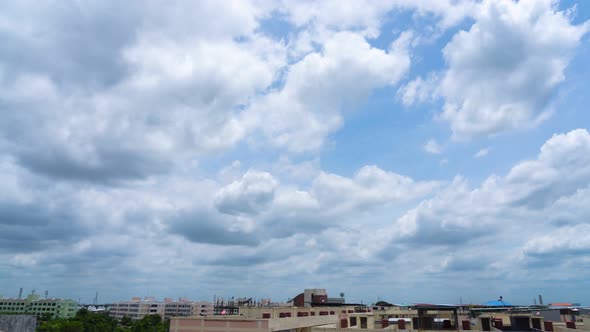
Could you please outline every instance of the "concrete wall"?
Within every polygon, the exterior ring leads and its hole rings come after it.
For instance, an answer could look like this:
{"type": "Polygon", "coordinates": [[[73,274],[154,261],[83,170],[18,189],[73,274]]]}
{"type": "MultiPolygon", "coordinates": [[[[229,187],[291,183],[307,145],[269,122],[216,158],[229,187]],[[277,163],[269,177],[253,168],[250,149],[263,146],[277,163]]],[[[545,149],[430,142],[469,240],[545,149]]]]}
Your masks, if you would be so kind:
{"type": "Polygon", "coordinates": [[[306,313],[310,316],[319,316],[323,313],[329,315],[338,315],[344,310],[354,310],[354,307],[350,307],[346,306],[347,307],[239,307],[239,314],[247,318],[256,319],[260,319],[264,318],[264,314],[270,314],[270,318],[279,318],[281,313],[290,313],[291,317],[298,317],[298,312],[306,313]]]}
{"type": "Polygon", "coordinates": [[[34,332],[36,327],[36,317],[31,315],[0,315],[0,332],[34,332]]]}
{"type": "Polygon", "coordinates": [[[214,319],[192,318],[171,318],[170,323],[170,332],[260,332],[269,330],[269,324],[268,320],[257,320],[235,319],[227,318],[229,319],[214,319]]]}
{"type": "Polygon", "coordinates": [[[286,330],[299,329],[309,327],[325,325],[332,324],[336,324],[338,321],[338,317],[336,314],[331,316],[325,316],[303,317],[282,318],[269,320],[269,327],[270,331],[281,331],[286,330]]]}
{"type": "Polygon", "coordinates": [[[292,330],[301,331],[310,331],[310,327],[315,326],[331,324],[336,324],[338,318],[335,314],[334,316],[295,317],[287,318],[265,319],[244,319],[237,316],[228,316],[224,318],[217,317],[213,318],[199,317],[194,317],[190,318],[180,317],[171,318],[170,323],[170,332],[267,332],[292,330]]]}

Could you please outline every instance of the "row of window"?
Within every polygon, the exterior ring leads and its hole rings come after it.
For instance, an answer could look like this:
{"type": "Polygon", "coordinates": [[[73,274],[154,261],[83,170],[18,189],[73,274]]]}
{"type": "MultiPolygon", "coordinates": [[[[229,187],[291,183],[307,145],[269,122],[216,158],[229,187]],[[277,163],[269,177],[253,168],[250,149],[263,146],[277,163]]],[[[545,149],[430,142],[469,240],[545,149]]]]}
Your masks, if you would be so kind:
{"type": "Polygon", "coordinates": [[[24,311],[28,312],[45,311],[55,311],[55,308],[25,308],[13,307],[3,306],[5,307],[0,307],[0,312],[5,311],[24,311]]]}
{"type": "Polygon", "coordinates": [[[117,310],[115,311],[122,312],[139,312],[139,309],[132,309],[124,308],[120,308],[117,310]]]}
{"type": "Polygon", "coordinates": [[[31,302],[33,303],[19,302],[0,302],[0,306],[6,305],[13,306],[30,306],[34,307],[43,306],[43,307],[48,306],[55,306],[58,304],[54,302],[50,303],[40,302],[42,303],[31,302]]]}
{"type": "Polygon", "coordinates": [[[115,304],[115,306],[122,307],[139,307],[139,304],[115,304]]]}

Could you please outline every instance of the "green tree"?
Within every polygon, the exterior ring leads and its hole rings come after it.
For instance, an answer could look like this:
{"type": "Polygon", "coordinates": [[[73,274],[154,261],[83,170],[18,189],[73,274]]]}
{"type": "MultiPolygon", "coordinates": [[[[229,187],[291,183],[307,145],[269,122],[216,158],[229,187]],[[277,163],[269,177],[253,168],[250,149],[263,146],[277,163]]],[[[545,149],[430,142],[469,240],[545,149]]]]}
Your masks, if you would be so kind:
{"type": "Polygon", "coordinates": [[[133,320],[128,316],[123,316],[120,321],[121,325],[126,326],[132,326],[133,324],[133,320]]]}
{"type": "Polygon", "coordinates": [[[169,328],[169,321],[163,321],[160,315],[145,315],[141,320],[135,321],[131,330],[133,332],[167,332],[169,328]]]}

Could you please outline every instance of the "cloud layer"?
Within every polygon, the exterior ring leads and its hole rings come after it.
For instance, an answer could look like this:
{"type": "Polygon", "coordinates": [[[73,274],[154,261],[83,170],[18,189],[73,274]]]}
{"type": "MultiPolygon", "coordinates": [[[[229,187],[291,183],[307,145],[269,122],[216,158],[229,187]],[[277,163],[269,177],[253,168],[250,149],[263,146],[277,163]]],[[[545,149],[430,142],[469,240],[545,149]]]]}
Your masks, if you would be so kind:
{"type": "MultiPolygon", "coordinates": [[[[110,301],[133,295],[186,296],[211,299],[213,295],[290,297],[305,287],[327,287],[332,294],[346,290],[353,302],[387,296],[393,301],[454,301],[463,288],[503,290],[510,286],[521,299],[563,277],[588,280],[590,195],[590,133],[582,126],[544,134],[542,142],[533,142],[536,157],[524,155],[498,161],[507,152],[490,140],[479,145],[478,139],[538,126],[550,115],[558,119],[561,111],[552,108],[553,98],[566,78],[565,71],[586,36],[589,23],[573,23],[574,9],[561,9],[551,1],[392,1],[249,2],[214,2],[162,4],[62,3],[55,5],[22,2],[0,5],[0,160],[0,293],[7,296],[20,287],[51,289],[52,294],[77,298],[90,289],[100,291],[110,301]],[[466,169],[481,161],[509,165],[503,169],[487,167],[481,183],[466,169]],[[440,155],[450,173],[440,172],[424,158],[424,152],[440,155]],[[418,107],[425,102],[434,107],[425,116],[418,107]],[[385,284],[393,293],[383,294],[385,284]]],[[[473,290],[476,299],[498,295],[473,290]]]]}

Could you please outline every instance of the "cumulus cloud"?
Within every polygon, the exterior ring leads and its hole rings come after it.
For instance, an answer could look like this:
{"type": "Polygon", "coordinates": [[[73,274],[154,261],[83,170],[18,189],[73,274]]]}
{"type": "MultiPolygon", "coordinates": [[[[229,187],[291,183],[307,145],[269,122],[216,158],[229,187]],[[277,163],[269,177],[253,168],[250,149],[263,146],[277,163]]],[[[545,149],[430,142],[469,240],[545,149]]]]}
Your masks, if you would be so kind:
{"type": "Polygon", "coordinates": [[[203,211],[196,209],[193,211],[186,211],[182,212],[168,220],[170,226],[169,231],[174,234],[178,234],[192,242],[217,245],[231,245],[252,246],[257,244],[259,240],[255,234],[246,232],[240,229],[231,228],[231,222],[222,216],[210,211],[203,211]]]}
{"type": "Polygon", "coordinates": [[[265,172],[248,171],[239,181],[235,181],[219,190],[215,196],[215,204],[217,209],[221,212],[228,214],[257,214],[267,207],[273,201],[275,189],[278,185],[278,181],[269,173],[265,172]]]}
{"type": "Polygon", "coordinates": [[[325,209],[344,209],[349,211],[368,208],[376,204],[382,204],[387,203],[392,204],[411,200],[429,193],[441,184],[437,182],[416,182],[412,179],[395,173],[385,171],[375,166],[364,166],[355,174],[353,178],[347,178],[332,174],[322,173],[313,181],[312,192],[325,209]]]}
{"type": "Polygon", "coordinates": [[[581,224],[573,226],[561,228],[550,234],[536,236],[526,242],[523,247],[523,250],[526,255],[535,258],[554,258],[586,255],[590,254],[590,224],[581,224]]]}
{"type": "Polygon", "coordinates": [[[0,194],[0,253],[13,252],[28,252],[42,250],[58,243],[75,240],[89,234],[92,226],[87,224],[82,215],[78,214],[72,207],[76,205],[75,196],[70,195],[68,190],[58,186],[49,189],[45,189],[50,183],[37,178],[22,169],[9,160],[1,160],[0,165],[0,170],[2,182],[2,194],[0,194]]]}
{"type": "Polygon", "coordinates": [[[475,159],[476,158],[481,158],[487,156],[489,152],[489,148],[483,148],[474,154],[475,159]]]}
{"type": "MultiPolygon", "coordinates": [[[[483,86],[501,97],[498,105],[520,99],[518,89],[535,98],[554,91],[584,28],[572,26],[569,18],[543,3],[472,3],[465,1],[393,1],[249,2],[203,2],[162,6],[155,2],[112,6],[111,2],[48,4],[23,2],[0,4],[0,99],[0,282],[7,287],[50,284],[55,295],[76,297],[94,288],[116,300],[152,289],[157,296],[196,294],[192,285],[199,285],[199,297],[212,298],[216,292],[242,294],[255,288],[258,296],[279,296],[299,293],[303,275],[307,283],[382,292],[363,282],[369,277],[391,274],[391,266],[412,266],[419,260],[424,268],[396,270],[406,288],[429,283],[432,277],[467,271],[497,276],[512,263],[534,264],[562,253],[569,261],[586,255],[585,238],[573,239],[574,232],[586,232],[589,202],[589,134],[582,129],[554,136],[544,144],[538,157],[518,163],[505,175],[489,177],[478,187],[459,175],[450,184],[413,170],[411,176],[393,172],[394,167],[361,160],[335,166],[333,155],[325,154],[347,117],[374,94],[395,92],[406,107],[443,96],[446,104],[478,96],[469,89],[464,97],[456,93],[480,54],[469,43],[488,36],[498,63],[513,59],[494,47],[514,44],[525,60],[499,71],[513,81],[509,94],[483,86]],[[425,74],[398,89],[418,51],[417,43],[459,23],[466,17],[475,17],[475,25],[455,37],[443,52],[449,68],[433,74],[425,74]],[[500,263],[495,255],[481,255],[472,250],[475,243],[490,253],[498,250],[511,259],[500,263]],[[508,28],[521,31],[504,43],[491,35],[508,28]],[[549,32],[521,44],[522,35],[545,27],[549,32]],[[541,87],[533,87],[511,71],[534,76],[541,87]],[[426,21],[437,27],[406,26],[404,15],[414,23],[426,21]],[[529,52],[549,52],[548,60],[529,56],[529,52]],[[547,233],[562,237],[564,242],[549,243],[547,233]],[[566,34],[556,52],[549,45],[566,34]],[[231,282],[234,275],[243,275],[244,283],[231,282]]],[[[457,115],[475,111],[460,102],[457,115]]],[[[427,148],[436,153],[443,148],[434,140],[427,148]]],[[[480,62],[489,74],[493,60],[480,62]]],[[[534,120],[541,108],[527,115],[534,120]]],[[[475,87],[483,79],[474,74],[475,87]]],[[[459,115],[446,120],[458,123],[459,115]]]]}
{"type": "Polygon", "coordinates": [[[264,135],[270,144],[295,152],[311,151],[316,150],[324,144],[326,136],[340,127],[342,123],[341,114],[343,110],[352,108],[366,98],[373,89],[396,84],[409,68],[410,62],[407,45],[410,34],[403,33],[391,46],[387,51],[372,47],[361,34],[350,32],[338,32],[323,43],[321,52],[311,53],[290,67],[282,90],[268,94],[252,105],[251,109],[244,114],[245,121],[264,135]]]}
{"type": "Polygon", "coordinates": [[[431,139],[425,143],[423,147],[424,151],[425,151],[431,154],[439,154],[442,152],[443,148],[436,140],[432,139],[431,139]]]}
{"type": "Polygon", "coordinates": [[[236,117],[240,107],[271,84],[284,63],[283,44],[256,33],[259,18],[267,13],[263,7],[244,2],[237,11],[222,4],[205,3],[195,4],[182,13],[173,9],[162,10],[153,5],[137,7],[131,4],[114,10],[107,5],[90,4],[38,7],[43,19],[18,21],[15,17],[26,16],[27,8],[15,5],[2,12],[8,17],[1,28],[12,51],[0,52],[0,82],[4,113],[0,125],[4,133],[0,140],[22,165],[36,172],[71,179],[106,183],[130,179],[135,180],[166,172],[176,164],[199,157],[204,153],[226,149],[244,137],[244,129],[236,117]],[[79,47],[78,40],[92,40],[91,47],[79,47]],[[46,61],[30,58],[29,54],[43,54],[46,61]],[[188,19],[188,12],[204,16],[188,19]],[[17,26],[27,26],[19,33],[14,33],[17,26]],[[215,23],[201,25],[217,16],[215,23]],[[48,38],[35,38],[42,33],[48,38]],[[179,31],[195,31],[188,35],[179,31]],[[85,14],[87,19],[76,23],[85,14]],[[231,53],[232,61],[224,60],[231,53]],[[117,14],[105,16],[104,11],[117,14]],[[68,23],[82,27],[71,28],[68,23]]]}
{"type": "Polygon", "coordinates": [[[538,1],[484,1],[474,14],[475,22],[468,31],[459,31],[442,51],[449,68],[442,75],[440,94],[445,99],[444,110],[441,117],[450,123],[454,138],[463,139],[477,136],[494,134],[513,129],[530,127],[546,118],[551,95],[555,93],[557,85],[564,80],[564,70],[567,66],[572,53],[590,27],[589,23],[574,26],[566,12],[558,11],[550,0],[538,1]]]}
{"type": "Polygon", "coordinates": [[[335,1],[331,0],[322,2],[308,1],[283,2],[283,10],[287,15],[288,19],[297,27],[313,24],[320,29],[330,28],[336,30],[355,30],[367,36],[374,37],[379,35],[383,17],[394,7],[394,2],[382,1],[377,2],[371,1],[335,1]]]}
{"type": "Polygon", "coordinates": [[[440,81],[439,77],[435,74],[432,74],[425,79],[418,77],[402,86],[397,90],[397,96],[405,106],[409,107],[415,104],[428,102],[437,99],[438,95],[438,85],[440,81]]]}
{"type": "MultiPolygon", "coordinates": [[[[567,133],[555,135],[543,144],[537,158],[516,163],[505,176],[490,175],[479,187],[471,188],[465,179],[457,178],[447,187],[398,218],[388,232],[393,246],[417,245],[426,246],[442,246],[456,252],[477,245],[484,256],[487,250],[495,250],[498,254],[509,255],[513,264],[518,264],[519,259],[535,259],[539,257],[562,257],[563,261],[554,264],[567,263],[566,255],[583,254],[587,252],[587,239],[583,236],[587,221],[588,209],[582,206],[587,199],[590,183],[590,163],[588,150],[590,146],[590,135],[586,129],[578,129],[567,133]],[[564,213],[565,205],[568,211],[564,213]]],[[[433,269],[439,271],[446,269],[461,270],[461,266],[454,266],[456,257],[433,269]]],[[[489,257],[483,257],[496,267],[505,265],[489,257]]]]}

